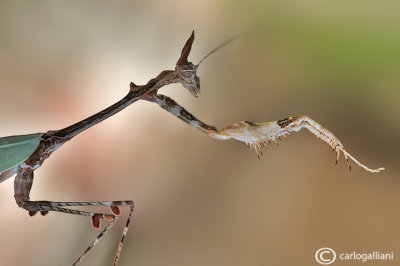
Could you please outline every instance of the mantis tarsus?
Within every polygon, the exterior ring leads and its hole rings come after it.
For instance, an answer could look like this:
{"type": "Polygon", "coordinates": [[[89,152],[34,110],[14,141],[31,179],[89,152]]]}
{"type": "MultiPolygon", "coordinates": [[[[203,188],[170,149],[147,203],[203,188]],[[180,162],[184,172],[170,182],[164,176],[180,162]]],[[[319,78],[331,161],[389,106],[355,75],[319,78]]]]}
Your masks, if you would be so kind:
{"type": "Polygon", "coordinates": [[[261,123],[242,121],[233,124],[220,131],[213,126],[207,125],[198,119],[172,99],[157,93],[159,89],[168,84],[179,83],[196,97],[200,94],[200,80],[196,73],[201,62],[208,56],[235,39],[238,35],[223,43],[208,54],[196,65],[187,60],[194,40],[194,31],[190,37],[184,46],[180,57],[176,64],[175,70],[164,70],[156,77],[144,85],[130,84],[130,89],[127,95],[119,101],[107,108],[81,121],[63,129],[33,134],[0,138],[0,182],[16,174],[14,185],[14,196],[18,206],[27,210],[32,217],[38,212],[45,216],[49,211],[54,211],[91,217],[92,227],[99,229],[101,224],[101,219],[108,221],[108,224],[72,265],[77,265],[90,250],[99,242],[115,223],[117,218],[120,214],[120,207],[127,207],[130,211],[115,254],[114,265],[117,264],[126,234],[133,215],[134,205],[132,200],[89,202],[64,202],[42,201],[31,201],[29,196],[34,176],[34,171],[56,150],[69,140],[85,130],[117,113],[138,100],[144,100],[156,103],[165,110],[171,113],[188,124],[200,130],[213,138],[221,140],[234,139],[244,142],[257,152],[258,156],[262,155],[262,148],[279,139],[305,128],[315,135],[336,152],[336,163],[338,162],[340,153],[342,152],[350,169],[349,159],[353,160],[356,164],[368,171],[374,173],[384,170],[384,168],[370,169],[358,161],[347,152],[339,140],[328,130],[307,116],[294,116],[276,121],[261,123]],[[68,208],[74,206],[106,206],[110,208],[111,214],[89,212],[68,208]]]}

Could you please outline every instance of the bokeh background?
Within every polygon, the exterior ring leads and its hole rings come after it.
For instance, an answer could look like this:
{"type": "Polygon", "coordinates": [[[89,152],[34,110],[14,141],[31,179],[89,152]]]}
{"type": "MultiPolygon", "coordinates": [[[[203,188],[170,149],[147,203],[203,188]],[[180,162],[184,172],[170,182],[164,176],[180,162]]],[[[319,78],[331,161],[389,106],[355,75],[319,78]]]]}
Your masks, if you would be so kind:
{"type": "MultiPolygon", "coordinates": [[[[316,249],[327,246],[339,252],[394,252],[395,260],[391,262],[370,262],[369,265],[398,265],[400,261],[400,171],[399,160],[400,106],[400,2],[392,1],[142,1],[0,1],[0,132],[2,136],[40,132],[65,127],[109,106],[127,93],[130,80],[142,85],[163,70],[173,68],[184,43],[194,28],[196,37],[190,58],[195,64],[211,49],[234,34],[259,23],[264,25],[260,30],[234,43],[207,59],[199,69],[202,95],[197,99],[178,85],[165,87],[160,91],[175,99],[202,120],[220,128],[240,120],[257,122],[276,120],[292,115],[307,114],[335,133],[354,156],[372,168],[384,166],[388,169],[381,174],[371,174],[355,166],[349,172],[343,160],[335,167],[335,156],[326,146],[305,130],[268,150],[260,161],[244,144],[233,141],[217,141],[186,125],[154,104],[140,102],[80,135],[51,156],[36,173],[31,196],[32,200],[83,201],[133,199],[136,204],[134,220],[121,256],[120,265],[236,265],[317,265],[314,256],[316,249]]],[[[16,206],[13,196],[13,177],[0,185],[0,265],[70,265],[97,234],[87,218],[55,213],[32,217],[16,206]]],[[[124,215],[113,231],[85,258],[82,265],[110,265],[123,225],[124,215]]],[[[339,262],[333,265],[361,265],[361,262],[339,262]]]]}

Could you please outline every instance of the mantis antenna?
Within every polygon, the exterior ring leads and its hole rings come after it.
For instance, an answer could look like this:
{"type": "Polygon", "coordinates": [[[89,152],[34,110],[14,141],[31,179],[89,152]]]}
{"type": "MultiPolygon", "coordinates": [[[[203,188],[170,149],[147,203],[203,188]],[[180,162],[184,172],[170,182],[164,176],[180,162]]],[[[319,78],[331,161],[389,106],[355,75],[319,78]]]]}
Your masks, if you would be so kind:
{"type": "Polygon", "coordinates": [[[79,264],[85,256],[106,234],[116,222],[120,214],[120,207],[125,207],[130,210],[115,254],[113,265],[117,265],[126,235],[133,215],[134,205],[132,200],[103,201],[93,202],[76,202],[30,201],[30,193],[34,176],[34,171],[55,151],[78,134],[101,122],[139,100],[144,100],[156,103],[163,109],[169,112],[191,126],[198,129],[212,138],[220,140],[233,139],[243,142],[255,150],[259,158],[262,153],[262,149],[272,142],[276,142],[282,137],[286,137],[293,133],[305,128],[320,139],[336,152],[336,164],[342,152],[350,169],[349,158],[368,172],[377,173],[385,168],[372,169],[361,163],[348,153],[342,144],[334,134],[309,117],[304,115],[290,117],[275,121],[260,123],[245,121],[238,122],[217,131],[216,127],[207,124],[198,119],[175,101],[167,96],[158,94],[158,90],[167,84],[179,83],[197,98],[200,92],[200,81],[196,71],[203,60],[220,49],[247,33],[253,31],[256,27],[232,37],[218,46],[210,52],[196,65],[187,60],[194,40],[194,31],[183,48],[174,70],[164,70],[156,77],[150,80],[144,85],[137,85],[131,82],[127,95],[117,102],[105,109],[81,121],[62,129],[33,134],[0,138],[0,182],[16,174],[14,182],[14,197],[18,206],[26,210],[32,216],[39,212],[43,215],[53,212],[58,212],[89,217],[94,228],[100,229],[102,220],[108,223],[105,227],[76,260],[73,265],[79,264]],[[79,207],[104,206],[109,208],[110,213],[99,213],[77,210],[72,207],[79,207]]]}
{"type": "Polygon", "coordinates": [[[243,37],[244,36],[257,30],[261,27],[261,25],[257,25],[250,28],[235,35],[223,42],[203,57],[195,67],[196,67],[196,70],[204,60],[211,55],[224,47],[238,39],[243,37]]]}

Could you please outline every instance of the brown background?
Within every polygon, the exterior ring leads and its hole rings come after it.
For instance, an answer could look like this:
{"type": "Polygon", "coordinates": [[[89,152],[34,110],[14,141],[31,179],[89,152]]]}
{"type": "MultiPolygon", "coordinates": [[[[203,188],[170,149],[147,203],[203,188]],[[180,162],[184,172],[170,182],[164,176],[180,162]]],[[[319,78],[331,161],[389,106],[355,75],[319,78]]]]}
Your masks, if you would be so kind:
{"type": "MultiPolygon", "coordinates": [[[[200,69],[202,95],[198,100],[179,86],[168,86],[160,91],[175,99],[202,120],[220,128],[240,120],[257,122],[281,119],[291,115],[306,114],[333,131],[356,158],[373,168],[385,165],[387,172],[373,175],[355,166],[349,172],[343,160],[334,168],[335,155],[311,134],[302,132],[271,148],[260,160],[240,142],[212,140],[150,103],[140,102],[76,138],[59,150],[37,171],[31,198],[64,201],[83,201],[133,199],[136,205],[135,219],[123,250],[120,265],[317,265],[314,256],[316,249],[327,246],[339,252],[395,251],[395,262],[370,262],[369,265],[392,265],[400,263],[400,197],[399,134],[400,6],[398,1],[256,1],[239,4],[233,1],[186,1],[71,1],[64,3],[57,1],[26,2],[0,1],[0,136],[23,134],[63,128],[104,108],[126,95],[130,80],[142,85],[163,70],[173,68],[182,46],[192,30],[196,30],[196,38],[190,59],[196,63],[205,53],[230,36],[262,21],[266,26],[257,33],[235,43],[206,60],[200,69]]],[[[0,265],[70,265],[96,234],[87,218],[52,213],[45,217],[37,216],[32,218],[14,203],[12,178],[0,185],[0,265]]],[[[122,227],[122,220],[84,261],[83,265],[110,265],[122,227]]],[[[338,262],[333,265],[361,265],[360,262],[338,262]]]]}

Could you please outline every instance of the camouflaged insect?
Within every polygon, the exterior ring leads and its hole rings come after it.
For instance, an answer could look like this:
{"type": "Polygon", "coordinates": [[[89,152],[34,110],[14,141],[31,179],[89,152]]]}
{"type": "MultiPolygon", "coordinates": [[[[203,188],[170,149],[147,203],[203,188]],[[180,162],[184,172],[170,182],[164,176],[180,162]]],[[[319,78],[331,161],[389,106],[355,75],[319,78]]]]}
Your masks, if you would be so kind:
{"type": "Polygon", "coordinates": [[[272,142],[276,142],[282,137],[286,137],[293,133],[305,128],[320,139],[336,152],[336,164],[342,152],[350,169],[349,158],[358,165],[369,172],[376,173],[381,171],[385,168],[370,169],[350,155],[335,135],[315,121],[307,116],[294,116],[272,122],[258,123],[246,121],[240,121],[220,130],[201,121],[172,99],[164,95],[158,94],[158,90],[167,84],[179,83],[193,95],[198,98],[200,91],[200,80],[196,73],[201,62],[210,55],[242,35],[237,35],[220,45],[209,53],[196,66],[187,60],[194,40],[194,31],[183,48],[181,55],[174,69],[162,71],[159,75],[144,85],[137,85],[132,82],[128,94],[119,101],[104,110],[61,130],[56,130],[40,133],[0,138],[0,182],[16,174],[14,182],[14,196],[18,206],[27,210],[31,216],[39,212],[43,215],[53,211],[90,217],[93,228],[99,229],[101,225],[101,219],[109,223],[72,265],[77,265],[83,258],[105,235],[115,223],[120,213],[120,207],[129,207],[129,213],[115,255],[113,265],[117,264],[133,213],[134,205],[132,200],[114,201],[78,202],[31,201],[29,196],[33,181],[34,171],[55,151],[69,140],[85,130],[117,113],[138,100],[144,100],[153,102],[191,126],[196,128],[216,139],[221,140],[233,139],[243,142],[255,150],[258,156],[262,155],[262,149],[272,142]],[[78,210],[71,208],[75,206],[107,206],[112,214],[97,213],[78,210]]]}

